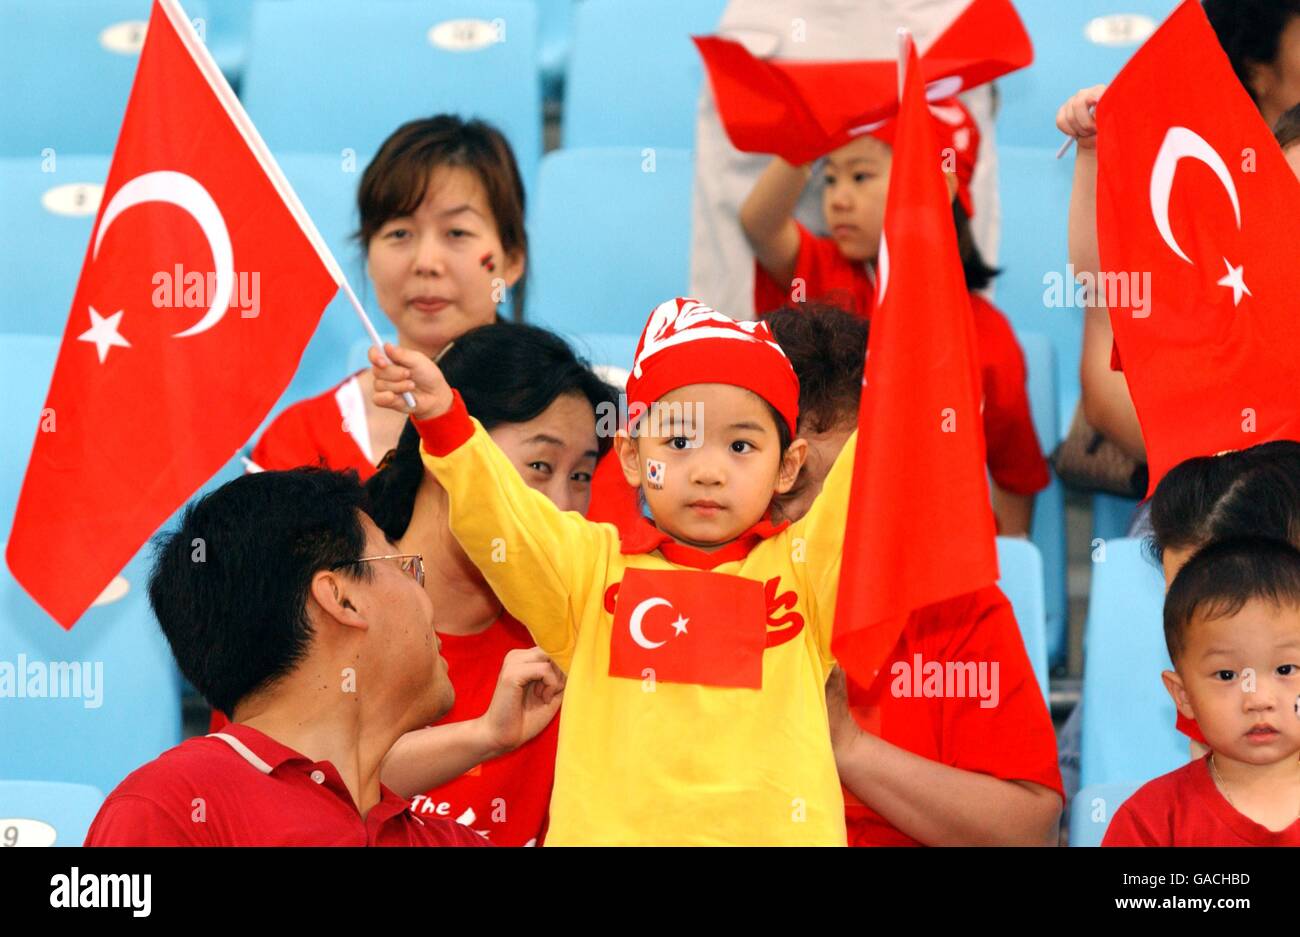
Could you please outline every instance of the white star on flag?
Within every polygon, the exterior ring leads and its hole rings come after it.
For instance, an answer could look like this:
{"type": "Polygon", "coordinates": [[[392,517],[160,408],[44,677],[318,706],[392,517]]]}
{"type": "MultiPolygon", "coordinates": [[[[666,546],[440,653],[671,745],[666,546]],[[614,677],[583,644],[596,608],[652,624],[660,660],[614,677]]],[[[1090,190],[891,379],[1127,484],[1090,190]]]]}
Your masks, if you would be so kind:
{"type": "Polygon", "coordinates": [[[1227,268],[1228,272],[1224,277],[1217,281],[1218,285],[1232,288],[1234,295],[1234,307],[1239,304],[1243,294],[1252,295],[1250,291],[1244,282],[1244,266],[1234,266],[1224,257],[1224,262],[1227,268]]]}
{"type": "Polygon", "coordinates": [[[678,619],[672,623],[672,627],[675,629],[677,637],[687,632],[686,626],[689,621],[689,619],[679,614],[678,619]]]}
{"type": "Polygon", "coordinates": [[[90,328],[77,337],[79,341],[93,342],[96,346],[98,358],[101,365],[105,361],[110,347],[131,347],[129,343],[118,331],[123,314],[122,309],[107,318],[101,316],[93,306],[88,308],[92,324],[90,328]]]}

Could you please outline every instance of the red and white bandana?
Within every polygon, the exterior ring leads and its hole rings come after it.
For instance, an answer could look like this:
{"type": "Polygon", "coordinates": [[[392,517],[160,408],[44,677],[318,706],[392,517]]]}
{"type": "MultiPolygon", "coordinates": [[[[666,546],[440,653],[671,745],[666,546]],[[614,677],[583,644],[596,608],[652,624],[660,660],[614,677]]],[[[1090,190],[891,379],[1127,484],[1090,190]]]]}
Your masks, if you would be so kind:
{"type": "Polygon", "coordinates": [[[784,417],[794,437],[798,418],[799,382],[790,363],[764,321],[739,322],[690,298],[678,298],[662,303],[652,311],[638,344],[632,372],[627,383],[628,413],[641,412],[669,392],[690,384],[721,383],[748,389],[768,402],[784,417]]]}

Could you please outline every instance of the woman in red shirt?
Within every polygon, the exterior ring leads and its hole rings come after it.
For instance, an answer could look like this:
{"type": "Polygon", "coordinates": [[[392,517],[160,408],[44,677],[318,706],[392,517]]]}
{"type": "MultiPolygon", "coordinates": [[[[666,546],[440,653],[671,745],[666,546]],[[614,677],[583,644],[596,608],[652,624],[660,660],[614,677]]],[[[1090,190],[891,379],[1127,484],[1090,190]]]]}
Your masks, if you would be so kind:
{"type": "MultiPolygon", "coordinates": [[[[524,223],[524,189],[515,159],[506,137],[489,124],[445,114],[409,122],[396,130],[384,143],[361,177],[357,198],[360,221],[359,237],[377,302],[397,333],[397,343],[435,357],[452,341],[473,328],[496,321],[498,305],[509,291],[516,321],[522,318],[527,239],[524,223]]],[[[321,463],[332,469],[354,468],[364,481],[388,451],[395,447],[405,422],[400,414],[373,406],[370,370],[366,368],[322,394],[290,406],[270,424],[252,453],[251,460],[259,469],[283,469],[321,463]]]]}

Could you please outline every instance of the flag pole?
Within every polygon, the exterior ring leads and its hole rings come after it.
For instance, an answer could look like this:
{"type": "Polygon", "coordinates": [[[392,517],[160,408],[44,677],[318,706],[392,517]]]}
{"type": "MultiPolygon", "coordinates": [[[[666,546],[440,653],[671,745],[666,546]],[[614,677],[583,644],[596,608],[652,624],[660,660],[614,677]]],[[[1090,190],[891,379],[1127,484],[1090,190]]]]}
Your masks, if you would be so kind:
{"type": "MultiPolygon", "coordinates": [[[[363,326],[374,346],[383,355],[383,341],[352,288],[345,274],[340,279],[340,285],[345,295],[353,307],[361,321],[363,326]]],[[[409,410],[414,411],[416,403],[413,393],[405,392],[402,396],[409,410]]]]}
{"type": "Polygon", "coordinates": [[[903,96],[907,64],[912,43],[912,35],[909,29],[905,27],[898,27],[897,31],[898,45],[898,92],[900,109],[903,96]]]}

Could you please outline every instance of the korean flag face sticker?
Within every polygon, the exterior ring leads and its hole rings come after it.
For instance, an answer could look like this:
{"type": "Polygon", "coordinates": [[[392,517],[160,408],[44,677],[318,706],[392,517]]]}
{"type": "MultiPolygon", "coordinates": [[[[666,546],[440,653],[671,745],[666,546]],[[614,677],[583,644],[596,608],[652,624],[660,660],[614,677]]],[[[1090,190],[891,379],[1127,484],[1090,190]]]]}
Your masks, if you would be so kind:
{"type": "Polygon", "coordinates": [[[666,466],[664,462],[652,459],[646,459],[646,481],[649,486],[656,489],[663,489],[666,466]]]}

